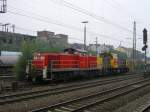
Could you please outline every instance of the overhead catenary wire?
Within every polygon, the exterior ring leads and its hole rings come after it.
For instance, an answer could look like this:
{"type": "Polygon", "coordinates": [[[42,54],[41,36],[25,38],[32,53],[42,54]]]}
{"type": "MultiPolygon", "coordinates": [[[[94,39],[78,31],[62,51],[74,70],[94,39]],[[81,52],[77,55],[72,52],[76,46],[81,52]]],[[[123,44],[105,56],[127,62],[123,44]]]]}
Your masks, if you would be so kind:
{"type": "MultiPolygon", "coordinates": [[[[115,9],[117,10],[115,11],[122,13],[120,14],[124,14],[127,18],[130,18],[130,20],[133,20],[132,18],[134,17],[126,13],[126,9],[125,11],[124,9],[117,1],[113,0],[104,0],[108,5],[115,9]]],[[[130,21],[130,22],[131,22],[132,21],[130,21]]]]}
{"type": "MultiPolygon", "coordinates": [[[[47,20],[43,20],[40,18],[38,18],[27,15],[21,13],[10,11],[8,9],[8,12],[13,14],[22,16],[36,20],[43,22],[44,22],[57,25],[63,27],[71,29],[69,28],[71,27],[68,27],[58,24],[53,23],[47,20]]],[[[89,31],[87,32],[95,35],[98,35],[102,37],[104,37],[108,39],[114,40],[119,42],[121,41],[116,38],[112,38],[111,36],[105,35],[104,35],[97,33],[89,31]]],[[[70,28],[73,30],[76,30],[82,32],[82,29],[79,30],[79,29],[70,28]]],[[[131,44],[131,43],[124,41],[122,42],[126,43],[131,44]]]]}
{"type": "MultiPolygon", "coordinates": [[[[109,25],[111,25],[117,28],[127,32],[133,33],[133,31],[132,30],[122,26],[114,22],[109,20],[102,16],[100,16],[94,13],[92,13],[87,10],[82,8],[70,3],[71,2],[68,2],[64,0],[48,0],[56,4],[65,6],[66,7],[81,13],[89,16],[95,19],[96,20],[101,21],[99,22],[103,22],[109,25]]],[[[139,34],[137,34],[137,36],[142,36],[139,34]]]]}
{"type": "Polygon", "coordinates": [[[47,17],[44,17],[40,15],[26,11],[21,9],[15,8],[13,7],[12,9],[22,10],[20,11],[25,12],[28,14],[23,14],[18,12],[17,10],[17,12],[10,10],[8,10],[8,12],[14,14],[26,17],[30,17],[29,18],[44,22],[57,25],[62,27],[67,28],[75,29],[79,31],[82,29],[75,27],[74,27],[70,25],[64,24],[55,20],[55,21],[47,17]]]}
{"type": "MultiPolygon", "coordinates": [[[[21,13],[8,10],[8,12],[13,14],[22,16],[33,19],[43,22],[44,22],[57,25],[63,27],[67,28],[68,30],[68,28],[74,30],[82,32],[82,29],[80,28],[75,27],[70,25],[64,24],[60,22],[56,21],[54,21],[51,19],[47,17],[44,17],[40,15],[33,13],[31,13],[27,11],[25,11],[21,9],[16,8],[11,6],[12,9],[15,9],[28,13],[26,14],[21,13]]],[[[102,36],[112,40],[115,40],[119,42],[123,40],[118,40],[118,38],[114,38],[111,36],[106,35],[102,34],[104,35],[90,31],[87,32],[95,35],[100,35],[102,38],[102,36]]],[[[129,42],[123,41],[124,43],[128,43],[129,45],[129,42]]]]}
{"type": "MultiPolygon", "coordinates": [[[[58,24],[58,23],[64,26],[65,25],[65,28],[66,26],[68,27],[66,24],[63,24],[61,22],[55,21],[49,18],[46,17],[42,17],[42,16],[36,14],[38,16],[38,19],[39,17],[46,18],[46,19],[51,20],[52,23],[54,21],[55,24],[58,24]]],[[[81,31],[82,29],[79,28],[76,28],[76,30],[81,31]]],[[[133,32],[124,28],[124,30],[128,31],[132,33],[133,32]]],[[[61,2],[69,3],[70,4],[69,2],[66,2],[63,0],[61,2]]],[[[80,9],[79,7],[76,7],[76,9],[78,8],[78,9],[80,9]]],[[[73,27],[71,26],[73,29],[75,29],[75,27],[73,27]]],[[[22,9],[18,9],[23,11],[22,9]]],[[[52,1],[55,1],[55,0],[52,0],[52,1]]],[[[94,13],[93,15],[95,15],[94,13]]],[[[114,22],[113,24],[115,24],[114,22]]],[[[86,11],[83,11],[86,12],[86,11]]],[[[29,12],[26,12],[29,13],[29,12]]],[[[89,12],[88,13],[90,14],[89,12]]],[[[32,13],[33,16],[33,13],[32,13]]],[[[12,7],[12,6],[11,6],[12,7]]],[[[34,15],[35,15],[35,14],[34,15]]],[[[98,17],[98,16],[97,16],[98,17]]],[[[103,17],[102,17],[103,18],[103,17]]],[[[70,27],[70,26],[69,26],[70,27]]],[[[120,41],[120,40],[119,40],[120,41]]]]}
{"type": "Polygon", "coordinates": [[[82,13],[91,17],[97,20],[105,23],[113,26],[117,28],[121,29],[125,31],[130,32],[132,33],[133,31],[118,24],[109,20],[104,17],[98,15],[94,13],[92,13],[87,10],[82,8],[70,3],[65,1],[66,0],[48,0],[54,3],[57,3],[58,5],[62,5],[76,11],[82,13]]]}

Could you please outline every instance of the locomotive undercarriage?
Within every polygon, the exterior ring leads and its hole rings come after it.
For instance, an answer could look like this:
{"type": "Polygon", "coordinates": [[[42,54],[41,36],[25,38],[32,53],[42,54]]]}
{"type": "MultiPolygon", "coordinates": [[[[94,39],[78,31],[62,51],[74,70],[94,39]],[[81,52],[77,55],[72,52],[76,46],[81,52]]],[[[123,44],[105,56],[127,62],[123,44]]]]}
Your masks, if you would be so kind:
{"type": "Polygon", "coordinates": [[[63,69],[59,70],[61,69],[56,69],[52,70],[48,69],[46,74],[46,78],[43,78],[43,72],[44,71],[40,70],[35,71],[34,75],[30,76],[30,79],[31,77],[33,82],[49,81],[56,81],[60,80],[61,81],[65,81],[73,79],[77,79],[88,78],[96,77],[104,75],[112,75],[124,73],[128,72],[130,70],[127,68],[117,68],[111,69],[113,68],[101,69],[94,68],[92,69],[63,69]]]}

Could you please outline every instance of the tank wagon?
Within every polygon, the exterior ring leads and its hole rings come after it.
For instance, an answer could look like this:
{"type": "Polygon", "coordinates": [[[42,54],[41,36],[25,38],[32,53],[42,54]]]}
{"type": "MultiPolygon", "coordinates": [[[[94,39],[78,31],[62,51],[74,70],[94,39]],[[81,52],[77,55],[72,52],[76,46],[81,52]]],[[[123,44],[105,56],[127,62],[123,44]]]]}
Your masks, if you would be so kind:
{"type": "Polygon", "coordinates": [[[92,77],[99,76],[105,74],[124,73],[129,71],[129,70],[126,64],[126,60],[119,60],[117,59],[117,55],[109,53],[105,53],[101,54],[98,56],[92,56],[86,55],[86,51],[70,48],[64,50],[64,53],[35,53],[34,55],[34,59],[28,64],[26,72],[27,73],[27,77],[33,81],[50,80],[65,80],[76,77],[92,77]]]}
{"type": "Polygon", "coordinates": [[[14,66],[18,60],[20,58],[18,57],[22,55],[22,53],[20,52],[6,51],[0,51],[0,66],[14,66]]]}
{"type": "Polygon", "coordinates": [[[21,57],[22,53],[20,52],[6,51],[0,51],[0,73],[7,73],[12,72],[12,69],[17,62],[19,58],[20,55],[21,57]]]}

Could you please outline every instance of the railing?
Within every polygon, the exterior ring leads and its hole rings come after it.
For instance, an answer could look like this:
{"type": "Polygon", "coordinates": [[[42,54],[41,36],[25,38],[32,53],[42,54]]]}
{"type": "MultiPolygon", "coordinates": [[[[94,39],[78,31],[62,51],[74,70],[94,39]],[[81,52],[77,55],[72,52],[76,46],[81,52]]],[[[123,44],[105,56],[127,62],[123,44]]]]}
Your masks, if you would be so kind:
{"type": "Polygon", "coordinates": [[[38,67],[43,70],[43,74],[49,72],[50,74],[50,78],[52,81],[53,77],[53,71],[56,70],[56,71],[59,70],[57,71],[62,70],[66,70],[81,69],[91,69],[95,68],[93,69],[97,68],[97,60],[95,61],[87,61],[89,60],[81,62],[76,60],[53,60],[49,61],[47,67],[45,64],[44,66],[44,61],[38,60],[36,60],[35,64],[32,64],[35,62],[33,61],[32,61],[33,63],[31,64],[35,65],[37,68],[38,70],[38,67]]]}
{"type": "Polygon", "coordinates": [[[48,63],[50,64],[49,67],[52,66],[52,70],[53,68],[58,69],[62,69],[71,68],[69,69],[74,68],[93,68],[97,67],[97,61],[93,61],[87,62],[89,61],[83,62],[82,62],[74,60],[53,60],[48,63]]]}

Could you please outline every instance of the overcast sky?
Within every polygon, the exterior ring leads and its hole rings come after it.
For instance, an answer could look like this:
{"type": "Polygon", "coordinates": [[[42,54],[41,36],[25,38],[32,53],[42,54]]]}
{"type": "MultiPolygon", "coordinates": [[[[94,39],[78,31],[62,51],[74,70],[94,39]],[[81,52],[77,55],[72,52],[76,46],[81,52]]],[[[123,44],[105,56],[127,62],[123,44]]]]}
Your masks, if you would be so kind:
{"type": "MultiPolygon", "coordinates": [[[[149,14],[150,6],[150,0],[7,0],[8,4],[8,10],[6,14],[0,14],[0,23],[10,23],[16,25],[16,32],[27,34],[36,35],[36,31],[45,30],[51,31],[57,34],[61,33],[69,35],[69,42],[72,43],[74,42],[83,43],[83,29],[84,25],[81,22],[86,20],[90,22],[87,25],[87,43],[95,43],[95,38],[98,37],[98,43],[103,44],[107,44],[114,45],[115,47],[119,46],[121,40],[122,46],[128,47],[132,47],[132,39],[126,39],[128,38],[132,38],[133,32],[132,34],[133,28],[133,21],[135,20],[137,23],[137,38],[141,38],[143,28],[147,28],[149,31],[150,19],[150,12],[149,14]]],[[[141,50],[143,44],[141,39],[137,39],[137,49],[141,50]]]]}

